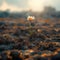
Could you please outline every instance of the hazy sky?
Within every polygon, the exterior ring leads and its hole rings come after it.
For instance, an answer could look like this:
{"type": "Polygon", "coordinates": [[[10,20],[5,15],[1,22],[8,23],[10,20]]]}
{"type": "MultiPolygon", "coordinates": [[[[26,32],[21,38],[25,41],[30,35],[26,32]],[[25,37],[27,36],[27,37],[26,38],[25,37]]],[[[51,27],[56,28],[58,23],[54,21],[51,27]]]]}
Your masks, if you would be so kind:
{"type": "Polygon", "coordinates": [[[16,11],[27,10],[32,9],[34,11],[39,11],[43,10],[43,7],[46,6],[52,6],[56,8],[58,10],[60,10],[60,0],[0,0],[0,10],[4,10],[9,9],[12,11],[16,11]]]}

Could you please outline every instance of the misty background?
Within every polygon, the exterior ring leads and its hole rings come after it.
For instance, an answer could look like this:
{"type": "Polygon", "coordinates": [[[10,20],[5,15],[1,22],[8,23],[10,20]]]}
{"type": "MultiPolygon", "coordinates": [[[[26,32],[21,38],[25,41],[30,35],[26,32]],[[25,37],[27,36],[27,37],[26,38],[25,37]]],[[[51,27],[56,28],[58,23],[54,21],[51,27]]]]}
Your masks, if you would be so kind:
{"type": "Polygon", "coordinates": [[[44,18],[52,18],[56,17],[59,18],[60,16],[60,9],[59,4],[60,6],[60,0],[0,0],[0,18],[27,18],[27,16],[32,15],[38,18],[41,18],[39,17],[44,18]]]}
{"type": "Polygon", "coordinates": [[[35,12],[31,10],[26,11],[14,12],[10,12],[10,10],[8,9],[4,11],[0,10],[0,18],[25,18],[25,20],[28,16],[32,15],[30,16],[35,16],[37,18],[59,18],[60,16],[60,11],[57,11],[54,7],[48,6],[44,7],[44,10],[41,12],[35,12]]]}

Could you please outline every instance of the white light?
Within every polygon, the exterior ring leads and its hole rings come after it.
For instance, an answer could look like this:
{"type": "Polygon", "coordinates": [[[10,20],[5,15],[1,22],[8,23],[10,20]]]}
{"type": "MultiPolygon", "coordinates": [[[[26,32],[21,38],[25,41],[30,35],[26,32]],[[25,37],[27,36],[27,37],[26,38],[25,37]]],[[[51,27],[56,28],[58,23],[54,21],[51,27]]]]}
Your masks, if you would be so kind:
{"type": "Polygon", "coordinates": [[[30,8],[34,11],[42,11],[44,7],[51,4],[51,1],[49,0],[29,0],[28,3],[30,8]]]}

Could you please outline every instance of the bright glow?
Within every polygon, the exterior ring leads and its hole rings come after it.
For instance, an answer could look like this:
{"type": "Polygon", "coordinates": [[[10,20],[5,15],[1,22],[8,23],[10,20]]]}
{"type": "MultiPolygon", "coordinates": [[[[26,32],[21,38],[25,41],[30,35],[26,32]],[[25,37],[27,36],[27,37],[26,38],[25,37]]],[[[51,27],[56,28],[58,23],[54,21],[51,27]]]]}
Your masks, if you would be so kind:
{"type": "Polygon", "coordinates": [[[57,1],[53,0],[26,0],[26,3],[27,5],[24,4],[25,1],[23,0],[23,2],[21,2],[20,1],[21,0],[17,0],[17,1],[16,5],[13,4],[11,5],[12,0],[10,3],[10,6],[6,0],[3,0],[3,4],[0,6],[0,10],[5,10],[10,9],[12,11],[19,11],[26,10],[30,10],[30,9],[34,11],[42,11],[45,6],[51,6],[57,8],[59,10],[60,10],[59,5],[60,0],[55,0],[57,1]],[[24,3],[22,4],[24,5],[20,6],[19,3],[20,2],[20,4],[24,3]],[[24,6],[24,7],[23,8],[23,6],[24,6]],[[24,8],[25,7],[27,8],[24,8]]]}
{"type": "Polygon", "coordinates": [[[29,0],[29,2],[28,3],[30,8],[34,11],[42,11],[45,5],[46,6],[51,4],[50,1],[51,0],[29,0]]]}

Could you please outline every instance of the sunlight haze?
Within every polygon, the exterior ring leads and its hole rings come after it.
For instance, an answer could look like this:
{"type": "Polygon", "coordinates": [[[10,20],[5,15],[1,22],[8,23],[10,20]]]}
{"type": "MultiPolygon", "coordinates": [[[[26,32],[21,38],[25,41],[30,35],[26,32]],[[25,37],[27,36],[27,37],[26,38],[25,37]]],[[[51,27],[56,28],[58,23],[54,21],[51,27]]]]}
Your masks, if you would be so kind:
{"type": "Polygon", "coordinates": [[[0,10],[5,10],[10,9],[10,11],[16,11],[29,10],[30,9],[34,11],[42,11],[45,6],[50,6],[54,7],[58,10],[60,10],[59,3],[60,5],[60,0],[0,0],[0,10]]]}

